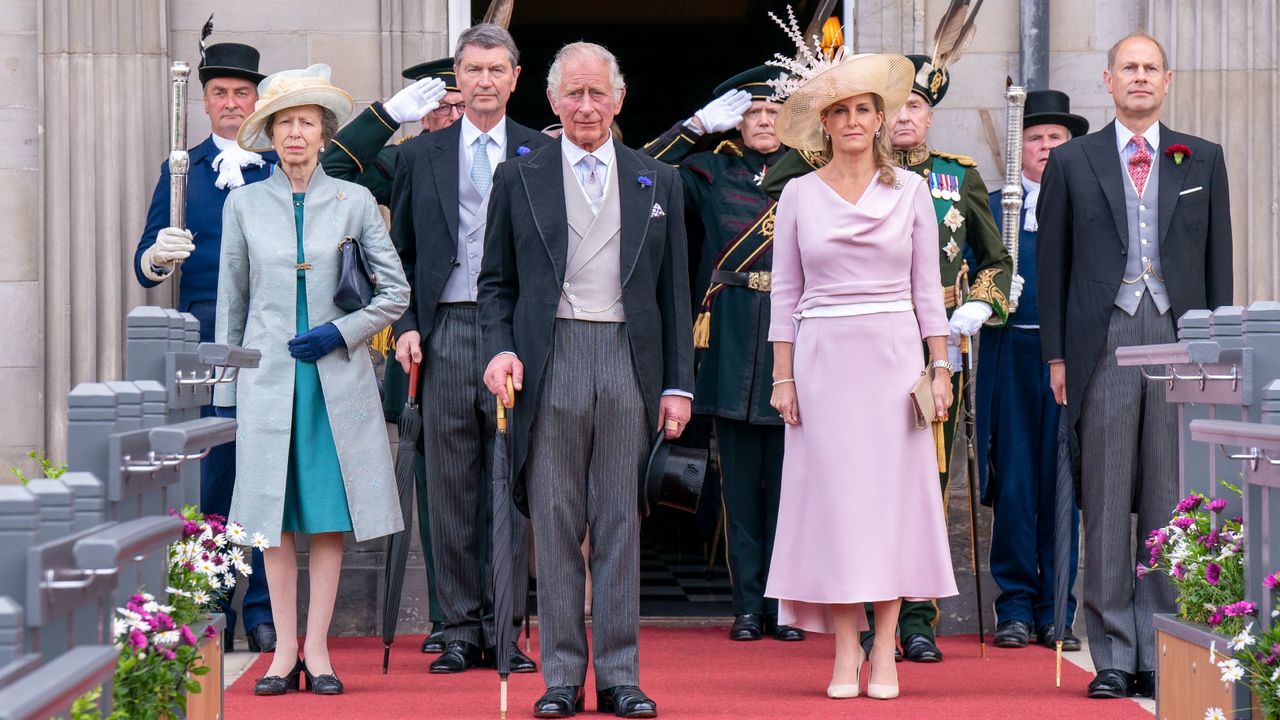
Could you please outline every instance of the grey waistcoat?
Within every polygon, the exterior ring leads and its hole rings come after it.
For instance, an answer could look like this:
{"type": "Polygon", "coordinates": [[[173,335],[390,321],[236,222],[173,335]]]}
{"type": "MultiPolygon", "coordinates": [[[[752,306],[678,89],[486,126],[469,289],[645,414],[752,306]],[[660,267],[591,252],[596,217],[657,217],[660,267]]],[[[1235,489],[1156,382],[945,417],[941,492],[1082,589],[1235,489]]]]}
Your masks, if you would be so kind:
{"type": "Polygon", "coordinates": [[[1135,315],[1145,292],[1150,292],[1152,298],[1161,314],[1167,312],[1170,306],[1169,296],[1163,281],[1164,274],[1161,265],[1159,243],[1158,212],[1159,180],[1159,160],[1153,148],[1151,169],[1140,199],[1128,173],[1127,165],[1122,156],[1121,161],[1126,201],[1126,215],[1128,223],[1128,238],[1127,257],[1124,278],[1117,295],[1116,304],[1131,316],[1135,315]],[[1153,272],[1149,272],[1138,282],[1130,282],[1142,276],[1149,260],[1153,272]]]}
{"type": "Polygon", "coordinates": [[[447,280],[440,297],[439,303],[475,302],[477,298],[477,283],[483,255],[484,235],[486,224],[488,194],[481,196],[466,170],[470,165],[470,154],[460,139],[459,144],[459,219],[455,266],[447,280]]]}
{"type": "Polygon", "coordinates": [[[594,213],[573,169],[566,158],[562,159],[564,191],[568,223],[568,241],[566,270],[556,317],[599,322],[625,322],[625,314],[621,300],[620,253],[620,207],[616,160],[609,167],[603,204],[598,215],[594,213]]]}

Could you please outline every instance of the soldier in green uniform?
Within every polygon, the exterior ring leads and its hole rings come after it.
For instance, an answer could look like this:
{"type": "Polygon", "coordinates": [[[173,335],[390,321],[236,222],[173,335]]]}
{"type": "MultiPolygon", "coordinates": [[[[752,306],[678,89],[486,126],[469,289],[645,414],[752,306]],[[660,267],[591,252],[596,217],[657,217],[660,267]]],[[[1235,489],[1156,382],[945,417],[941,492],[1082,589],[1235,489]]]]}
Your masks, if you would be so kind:
{"type": "MultiPolygon", "coordinates": [[[[419,64],[404,70],[403,77],[416,82],[400,91],[385,103],[375,102],[340,130],[330,142],[322,156],[322,166],[329,175],[358,183],[369,189],[378,203],[385,206],[389,205],[392,181],[400,145],[386,145],[401,125],[421,121],[424,132],[439,131],[462,117],[463,99],[457,86],[451,56],[419,64]]],[[[444,615],[438,600],[431,546],[425,480],[425,460],[419,453],[416,471],[416,490],[419,530],[428,581],[429,619],[433,625],[422,645],[423,653],[441,653],[444,649],[444,615]]],[[[386,363],[383,383],[385,419],[397,423],[407,398],[407,377],[399,363],[386,363]]]]}
{"type": "Polygon", "coordinates": [[[775,202],[760,187],[770,168],[787,152],[774,133],[774,121],[780,105],[769,100],[774,91],[766,82],[783,72],[777,67],[759,66],[734,76],[715,89],[716,100],[645,147],[647,154],[679,167],[684,186],[689,246],[696,272],[693,296],[701,301],[696,311],[695,346],[701,350],[695,384],[694,413],[711,417],[719,450],[729,566],[732,583],[735,619],[729,633],[731,640],[759,640],[767,632],[780,641],[804,640],[801,629],[777,624],[777,600],[764,598],[778,510],[783,454],[783,424],[770,403],[773,356],[768,340],[771,251],[775,202]],[[697,136],[736,128],[738,135],[720,142],[713,151],[690,154],[697,136]]]}
{"type": "MultiPolygon", "coordinates": [[[[888,126],[899,166],[921,174],[929,184],[939,225],[941,290],[951,324],[950,361],[958,367],[960,362],[959,346],[961,337],[973,337],[984,324],[1002,324],[1007,317],[1011,300],[1021,289],[1012,277],[1012,263],[987,203],[987,189],[972,158],[930,148],[926,137],[933,118],[933,108],[941,101],[949,86],[949,73],[933,67],[928,56],[909,55],[917,70],[912,96],[888,126]],[[975,261],[975,267],[966,267],[966,248],[975,261]],[[969,282],[967,293],[962,290],[961,276],[969,282]]],[[[943,656],[936,644],[934,630],[938,615],[937,604],[931,601],[903,601],[898,627],[906,659],[918,662],[940,662],[943,656]]],[[[765,191],[776,199],[788,180],[816,169],[826,162],[819,154],[792,151],[772,169],[765,181],[765,191]]],[[[944,458],[950,458],[959,412],[951,413],[944,427],[944,458]]],[[[949,472],[940,472],[941,491],[946,498],[949,472]]],[[[955,398],[961,397],[959,372],[953,374],[955,398]]],[[[872,632],[864,632],[862,642],[869,652],[872,632]]]]}

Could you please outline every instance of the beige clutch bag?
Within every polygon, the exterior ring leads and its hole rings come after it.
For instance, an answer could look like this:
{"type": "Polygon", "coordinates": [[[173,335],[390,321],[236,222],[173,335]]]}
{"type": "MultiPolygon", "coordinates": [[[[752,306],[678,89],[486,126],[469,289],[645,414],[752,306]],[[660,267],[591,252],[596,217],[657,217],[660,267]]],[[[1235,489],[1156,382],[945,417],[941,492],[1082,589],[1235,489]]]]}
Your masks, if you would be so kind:
{"type": "Polygon", "coordinates": [[[928,371],[924,370],[910,391],[910,397],[915,416],[915,425],[918,430],[927,428],[935,415],[935,408],[931,385],[931,381],[928,371]]]}

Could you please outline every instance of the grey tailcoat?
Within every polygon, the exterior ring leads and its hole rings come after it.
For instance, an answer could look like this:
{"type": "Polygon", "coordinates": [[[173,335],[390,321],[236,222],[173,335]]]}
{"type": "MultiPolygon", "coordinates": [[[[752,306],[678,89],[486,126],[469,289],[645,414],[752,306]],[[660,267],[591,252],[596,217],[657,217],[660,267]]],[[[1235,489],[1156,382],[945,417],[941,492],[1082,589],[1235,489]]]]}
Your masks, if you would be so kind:
{"type": "MultiPolygon", "coordinates": [[[[411,295],[401,265],[370,192],[360,185],[329,177],[317,166],[306,191],[303,222],[308,317],[311,328],[332,321],[346,344],[316,362],[337,451],[357,542],[403,530],[390,452],[375,378],[365,340],[400,317],[411,295]],[[366,308],[347,314],[331,302],[339,272],[338,244],[346,235],[361,243],[370,271],[376,274],[375,295],[366,308]]],[[[228,195],[224,208],[215,340],[262,351],[260,367],[241,370],[236,383],[217,387],[215,406],[237,406],[237,480],[230,515],[250,533],[261,532],[273,546],[278,544],[281,530],[291,434],[295,365],[286,343],[296,335],[297,244],[290,182],[279,168],[268,180],[238,188],[228,195]]]]}

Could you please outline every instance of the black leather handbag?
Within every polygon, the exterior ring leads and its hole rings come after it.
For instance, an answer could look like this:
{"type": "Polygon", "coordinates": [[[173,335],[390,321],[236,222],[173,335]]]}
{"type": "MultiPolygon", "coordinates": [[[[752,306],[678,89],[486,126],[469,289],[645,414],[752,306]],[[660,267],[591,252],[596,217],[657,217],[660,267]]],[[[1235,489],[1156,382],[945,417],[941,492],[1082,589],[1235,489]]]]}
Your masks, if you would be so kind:
{"type": "Polygon", "coordinates": [[[339,267],[339,275],[333,298],[334,304],[345,312],[353,312],[364,308],[371,301],[377,275],[369,271],[361,245],[352,237],[348,236],[343,238],[339,245],[340,260],[339,267]]]}

